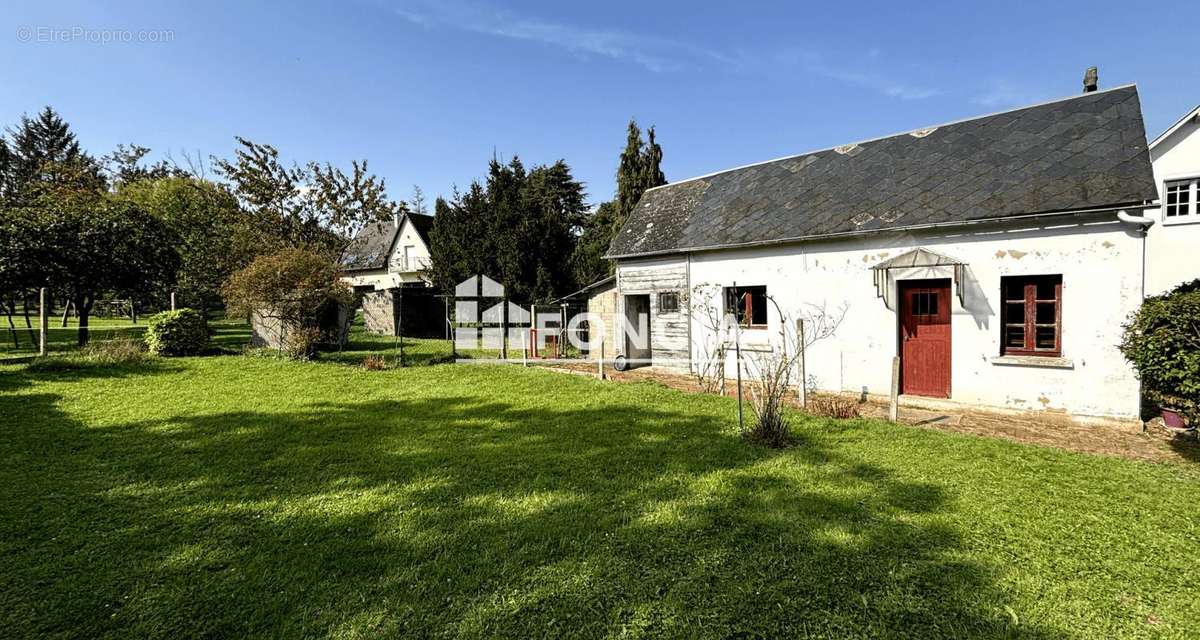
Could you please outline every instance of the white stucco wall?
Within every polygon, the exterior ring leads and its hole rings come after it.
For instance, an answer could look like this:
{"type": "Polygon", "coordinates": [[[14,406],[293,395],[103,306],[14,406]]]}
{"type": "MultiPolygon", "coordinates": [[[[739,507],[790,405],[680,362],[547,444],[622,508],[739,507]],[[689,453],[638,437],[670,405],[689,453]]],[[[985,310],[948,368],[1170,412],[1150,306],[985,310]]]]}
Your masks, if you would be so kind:
{"type": "MultiPolygon", "coordinates": [[[[1170,221],[1164,216],[1163,207],[1148,209],[1144,215],[1157,221],[1150,229],[1147,238],[1147,295],[1154,295],[1168,290],[1182,282],[1200,278],[1200,214],[1187,219],[1170,221]]],[[[1172,134],[1157,143],[1150,152],[1161,202],[1165,181],[1200,177],[1200,124],[1194,120],[1184,124],[1172,134]]]]}
{"type": "MultiPolygon", "coordinates": [[[[918,234],[881,234],[858,238],[759,248],[695,253],[688,258],[689,288],[705,283],[750,285],[765,284],[786,315],[823,305],[830,312],[845,304],[848,310],[835,336],[810,348],[806,373],[817,389],[886,395],[890,389],[891,359],[897,352],[897,313],[876,294],[870,266],[920,246],[967,262],[965,307],[953,295],[951,401],[1013,409],[1058,410],[1082,416],[1137,417],[1140,391],[1135,376],[1117,349],[1123,320],[1140,305],[1142,238],[1109,213],[1071,221],[1027,223],[957,232],[922,232],[918,234]],[[1049,368],[996,364],[1000,349],[1000,276],[1061,274],[1063,278],[1063,355],[1072,368],[1049,368]]],[[[745,331],[743,344],[767,347],[778,334],[780,315],[772,306],[767,330],[745,331]]],[[[894,272],[888,300],[894,300],[896,279],[952,277],[952,267],[894,272]]],[[[692,345],[704,339],[704,326],[692,321],[692,345]]]]}

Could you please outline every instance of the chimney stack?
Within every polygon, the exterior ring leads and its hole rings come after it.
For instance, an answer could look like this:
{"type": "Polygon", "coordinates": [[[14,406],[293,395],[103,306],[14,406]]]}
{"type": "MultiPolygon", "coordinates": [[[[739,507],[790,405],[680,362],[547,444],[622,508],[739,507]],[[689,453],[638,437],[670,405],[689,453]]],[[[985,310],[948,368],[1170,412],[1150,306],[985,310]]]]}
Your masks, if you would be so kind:
{"type": "Polygon", "coordinates": [[[1098,68],[1094,66],[1088,68],[1085,73],[1083,83],[1084,93],[1095,92],[1098,88],[1098,68]]]}

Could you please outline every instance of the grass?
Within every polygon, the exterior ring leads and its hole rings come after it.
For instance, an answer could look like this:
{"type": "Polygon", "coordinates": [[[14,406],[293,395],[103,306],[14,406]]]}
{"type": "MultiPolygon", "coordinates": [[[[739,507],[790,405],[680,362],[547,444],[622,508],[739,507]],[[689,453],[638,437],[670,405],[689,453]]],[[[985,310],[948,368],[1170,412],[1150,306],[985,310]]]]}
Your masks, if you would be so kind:
{"type": "MultiPolygon", "coordinates": [[[[91,342],[102,342],[125,339],[140,339],[146,328],[146,318],[139,319],[139,323],[135,325],[125,318],[89,318],[89,338],[91,342]]],[[[0,338],[0,358],[29,356],[37,353],[37,339],[36,316],[32,318],[34,326],[32,339],[24,324],[24,319],[19,315],[12,318],[17,327],[17,338],[18,344],[14,345],[12,335],[5,322],[0,338]]],[[[52,354],[61,354],[77,351],[78,329],[77,318],[71,317],[66,328],[61,326],[61,318],[51,318],[48,329],[48,351],[52,354]]],[[[235,320],[216,320],[209,323],[214,332],[213,341],[214,346],[239,349],[249,341],[249,329],[245,323],[235,320]]]]}
{"type": "Polygon", "coordinates": [[[7,637],[711,637],[879,637],[1186,638],[1200,628],[1198,469],[1137,463],[867,421],[799,421],[799,446],[776,452],[747,444],[734,433],[734,404],[726,398],[688,395],[648,383],[616,384],[520,367],[453,365],[370,371],[344,366],[230,356],[152,361],[139,367],[42,372],[0,366],[0,623],[7,637]]]}

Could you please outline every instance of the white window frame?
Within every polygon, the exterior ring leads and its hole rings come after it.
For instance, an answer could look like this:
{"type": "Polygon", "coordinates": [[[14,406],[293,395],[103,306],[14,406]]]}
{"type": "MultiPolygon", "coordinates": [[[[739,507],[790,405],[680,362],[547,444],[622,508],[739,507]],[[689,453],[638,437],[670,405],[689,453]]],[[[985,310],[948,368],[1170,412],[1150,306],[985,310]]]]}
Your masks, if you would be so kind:
{"type": "Polygon", "coordinates": [[[1200,196],[1200,177],[1193,174],[1166,177],[1163,181],[1162,186],[1161,214],[1164,226],[1170,225],[1196,223],[1200,223],[1200,202],[1197,201],[1200,196]],[[1167,213],[1168,199],[1168,186],[1179,183],[1188,183],[1188,201],[1186,213],[1168,217],[1167,213]]]}

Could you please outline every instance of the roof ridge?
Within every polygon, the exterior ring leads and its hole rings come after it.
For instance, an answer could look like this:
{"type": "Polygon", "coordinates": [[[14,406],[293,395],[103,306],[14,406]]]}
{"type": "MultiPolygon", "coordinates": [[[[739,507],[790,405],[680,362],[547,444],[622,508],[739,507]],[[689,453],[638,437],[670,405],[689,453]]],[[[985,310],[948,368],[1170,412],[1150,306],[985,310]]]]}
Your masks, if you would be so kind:
{"type": "Polygon", "coordinates": [[[1130,88],[1136,88],[1136,83],[1128,83],[1107,89],[1053,99],[1013,108],[931,125],[927,125],[904,131],[884,135],[849,143],[845,143],[798,153],[724,169],[646,189],[647,192],[707,178],[744,169],[807,156],[846,147],[856,146],[920,132],[929,129],[936,129],[1011,113],[1024,110],[1130,88]]]}

